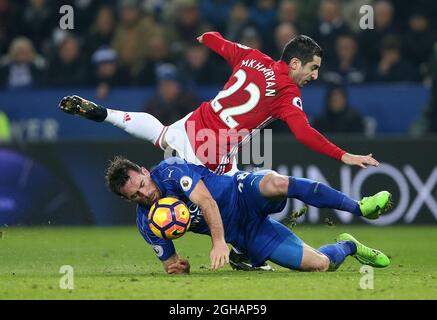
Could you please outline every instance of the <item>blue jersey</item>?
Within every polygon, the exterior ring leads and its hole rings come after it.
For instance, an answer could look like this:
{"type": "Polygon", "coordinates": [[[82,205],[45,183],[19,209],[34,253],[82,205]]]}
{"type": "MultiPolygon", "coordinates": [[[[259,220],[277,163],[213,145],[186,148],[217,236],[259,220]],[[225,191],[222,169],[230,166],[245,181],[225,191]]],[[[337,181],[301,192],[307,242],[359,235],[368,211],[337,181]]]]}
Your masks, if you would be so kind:
{"type": "MultiPolygon", "coordinates": [[[[209,230],[201,211],[189,198],[191,193],[199,181],[202,180],[216,202],[219,208],[224,228],[226,242],[245,252],[255,265],[263,263],[274,249],[284,240],[287,235],[277,231],[272,225],[278,223],[268,217],[268,214],[280,211],[284,208],[286,201],[275,201],[264,198],[259,192],[259,183],[264,173],[255,173],[239,172],[232,176],[216,175],[205,167],[188,163],[178,158],[170,158],[162,162],[151,171],[151,177],[159,189],[163,197],[175,197],[185,202],[191,214],[191,223],[189,231],[204,234],[210,234],[209,230]]],[[[167,240],[157,237],[150,229],[147,219],[150,208],[149,206],[139,205],[137,209],[137,223],[139,230],[143,237],[153,248],[158,258],[164,262],[176,252],[172,240],[167,240]]]]}

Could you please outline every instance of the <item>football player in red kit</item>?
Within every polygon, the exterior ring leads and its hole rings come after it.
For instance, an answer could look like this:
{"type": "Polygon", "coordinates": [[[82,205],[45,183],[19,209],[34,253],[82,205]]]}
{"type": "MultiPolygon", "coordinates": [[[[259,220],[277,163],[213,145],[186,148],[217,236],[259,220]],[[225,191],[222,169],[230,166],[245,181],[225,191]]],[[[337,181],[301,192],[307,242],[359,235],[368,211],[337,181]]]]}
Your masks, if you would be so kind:
{"type": "Polygon", "coordinates": [[[305,112],[299,88],[311,81],[317,79],[323,53],[319,45],[312,38],[302,35],[294,38],[285,46],[280,60],[276,61],[259,51],[225,39],[217,32],[208,32],[198,37],[198,41],[209,47],[224,58],[232,66],[232,74],[222,90],[214,99],[203,103],[194,111],[182,119],[167,127],[163,126],[159,120],[147,113],[131,112],[108,109],[77,96],[67,96],[60,101],[60,108],[64,111],[97,121],[107,121],[142,139],[148,140],[162,149],[170,148],[177,151],[179,156],[192,163],[204,165],[219,174],[230,173],[236,170],[236,165],[232,163],[233,156],[237,153],[239,146],[251,138],[252,134],[277,118],[286,123],[299,142],[313,150],[350,165],[366,166],[379,164],[371,155],[354,155],[346,152],[329,141],[309,124],[305,112]],[[201,148],[205,143],[205,136],[214,134],[213,148],[201,148]]]}

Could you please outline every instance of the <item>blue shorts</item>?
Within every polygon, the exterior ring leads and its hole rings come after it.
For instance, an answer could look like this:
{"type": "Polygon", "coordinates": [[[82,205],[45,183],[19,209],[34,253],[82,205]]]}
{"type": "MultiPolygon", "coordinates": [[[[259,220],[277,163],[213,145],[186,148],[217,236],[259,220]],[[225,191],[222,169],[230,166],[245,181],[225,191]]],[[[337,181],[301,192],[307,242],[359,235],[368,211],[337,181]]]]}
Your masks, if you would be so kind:
{"type": "Polygon", "coordinates": [[[270,259],[274,262],[283,265],[273,254],[280,246],[290,248],[289,254],[290,266],[284,265],[286,267],[299,268],[301,263],[303,248],[302,241],[296,236],[285,226],[269,217],[269,214],[278,212],[283,210],[287,203],[287,199],[275,200],[266,198],[261,195],[259,188],[259,184],[262,178],[271,171],[259,171],[254,173],[238,172],[234,175],[237,183],[239,194],[238,204],[241,211],[242,217],[240,224],[240,232],[238,240],[233,245],[246,253],[254,266],[262,265],[266,260],[270,259]]]}

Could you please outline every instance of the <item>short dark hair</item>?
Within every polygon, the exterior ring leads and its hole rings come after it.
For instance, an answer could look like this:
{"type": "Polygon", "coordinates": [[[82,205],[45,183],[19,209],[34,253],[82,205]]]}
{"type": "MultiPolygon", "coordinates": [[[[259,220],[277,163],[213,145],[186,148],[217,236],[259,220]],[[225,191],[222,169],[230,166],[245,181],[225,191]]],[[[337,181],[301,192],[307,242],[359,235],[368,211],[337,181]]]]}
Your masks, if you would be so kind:
{"type": "Polygon", "coordinates": [[[323,51],[321,47],[311,38],[304,35],[300,35],[290,40],[284,48],[280,59],[288,64],[292,58],[297,58],[301,61],[303,65],[313,60],[314,55],[319,56],[321,59],[323,56],[323,51]]]}
{"type": "Polygon", "coordinates": [[[141,167],[129,160],[119,155],[114,157],[114,159],[110,161],[109,165],[105,173],[106,184],[109,190],[122,197],[125,197],[120,190],[127,182],[131,177],[127,174],[131,170],[140,173],[141,171],[141,167]]]}

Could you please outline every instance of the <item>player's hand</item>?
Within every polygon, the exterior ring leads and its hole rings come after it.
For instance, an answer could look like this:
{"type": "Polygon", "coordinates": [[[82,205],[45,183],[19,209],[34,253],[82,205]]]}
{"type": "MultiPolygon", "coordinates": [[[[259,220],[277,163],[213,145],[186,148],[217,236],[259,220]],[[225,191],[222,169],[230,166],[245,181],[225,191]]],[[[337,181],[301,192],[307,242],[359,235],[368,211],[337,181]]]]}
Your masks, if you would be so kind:
{"type": "Polygon", "coordinates": [[[203,35],[202,35],[198,37],[197,38],[197,39],[199,43],[203,43],[203,35]]]}
{"type": "Polygon", "coordinates": [[[229,263],[229,249],[225,241],[221,241],[218,243],[213,244],[213,247],[210,254],[211,262],[211,270],[216,270],[223,267],[225,263],[229,263]]]}
{"type": "Polygon", "coordinates": [[[354,165],[359,166],[363,168],[367,168],[367,165],[375,166],[375,167],[379,165],[379,162],[375,159],[374,159],[372,154],[366,155],[367,156],[361,155],[355,155],[347,153],[346,153],[341,157],[342,162],[348,165],[354,165]]]}
{"type": "Polygon", "coordinates": [[[168,266],[167,271],[168,274],[180,274],[184,273],[189,274],[190,272],[190,265],[188,261],[189,260],[182,259],[178,259],[178,261],[168,266]]]}

